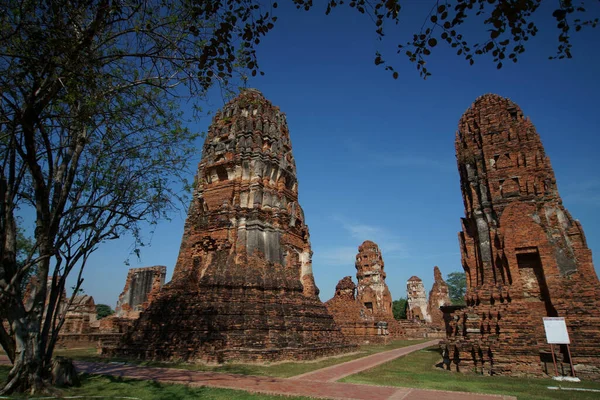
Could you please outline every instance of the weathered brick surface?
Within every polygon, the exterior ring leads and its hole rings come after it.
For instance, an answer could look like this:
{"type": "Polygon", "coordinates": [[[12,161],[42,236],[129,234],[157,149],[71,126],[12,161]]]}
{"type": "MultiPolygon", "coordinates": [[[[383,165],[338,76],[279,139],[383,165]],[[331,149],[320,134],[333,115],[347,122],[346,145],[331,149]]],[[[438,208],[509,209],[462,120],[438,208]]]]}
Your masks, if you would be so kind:
{"type": "Polygon", "coordinates": [[[385,281],[386,277],[383,258],[379,247],[373,242],[367,240],[360,245],[355,264],[357,281],[357,301],[362,304],[374,315],[381,318],[389,319],[393,319],[391,294],[385,281]]]}
{"type": "Polygon", "coordinates": [[[326,302],[325,305],[346,338],[353,343],[361,344],[364,343],[376,343],[385,342],[390,336],[390,328],[392,328],[393,338],[402,336],[401,332],[394,323],[389,317],[377,318],[373,311],[365,307],[363,303],[359,302],[356,298],[356,286],[352,280],[351,276],[347,276],[338,282],[334,297],[326,302]]]}
{"type": "Polygon", "coordinates": [[[378,246],[373,241],[366,241],[359,246],[355,264],[357,275],[358,285],[354,284],[350,276],[344,277],[337,285],[334,297],[325,303],[325,304],[346,337],[353,343],[363,343],[384,342],[391,338],[404,338],[406,330],[394,319],[392,309],[392,298],[388,287],[385,282],[386,276],[382,254],[378,246]]]}
{"type": "MultiPolygon", "coordinates": [[[[82,334],[86,334],[97,330],[98,325],[97,320],[97,316],[95,303],[93,297],[88,295],[77,295],[66,311],[65,320],[61,330],[61,334],[71,333],[82,334]]],[[[68,304],[68,300],[65,295],[62,298],[65,305],[68,304]]]]}
{"type": "Polygon", "coordinates": [[[407,282],[407,319],[411,320],[427,322],[427,323],[431,322],[431,318],[429,314],[427,296],[422,280],[416,276],[412,276],[407,282]]]}
{"type": "Polygon", "coordinates": [[[428,313],[431,319],[432,325],[442,328],[446,327],[445,325],[442,311],[440,309],[441,306],[446,306],[451,304],[448,285],[446,284],[438,267],[434,266],[434,283],[429,294],[428,305],[428,313]]]}
{"type": "MultiPolygon", "coordinates": [[[[569,331],[573,361],[579,374],[587,378],[600,379],[600,287],[581,225],[566,210],[558,193],[555,176],[536,129],[514,102],[496,95],[483,95],[467,110],[460,120],[456,140],[456,150],[465,210],[459,237],[463,267],[467,276],[466,308],[446,314],[448,337],[445,344],[446,360],[450,368],[497,374],[524,374],[541,375],[547,370],[552,372],[552,363],[545,337],[542,320],[544,316],[564,316],[569,331]]],[[[566,359],[565,346],[558,349],[559,360],[566,359]]]]}
{"type": "Polygon", "coordinates": [[[129,269],[128,274],[123,292],[120,294],[115,311],[115,317],[122,318],[137,319],[141,311],[147,308],[148,305],[160,290],[164,284],[166,275],[166,266],[153,266],[151,267],[135,268],[129,269]]]}
{"type": "MultiPolygon", "coordinates": [[[[86,334],[96,331],[98,327],[97,314],[93,297],[88,295],[76,295],[69,306],[70,299],[67,295],[65,290],[63,289],[58,302],[55,312],[58,317],[64,316],[64,322],[61,328],[59,335],[68,334],[86,334]]],[[[33,276],[25,289],[24,298],[27,299],[34,295],[31,290],[36,287],[37,277],[33,276]]],[[[47,282],[47,294],[46,303],[50,303],[50,287],[52,283],[52,277],[48,277],[47,282]]],[[[44,318],[46,313],[45,309],[44,318]]]]}
{"type": "Polygon", "coordinates": [[[185,225],[182,242],[172,281],[164,286],[117,348],[106,348],[105,352],[151,359],[178,359],[222,362],[229,359],[255,361],[290,359],[309,359],[354,349],[346,340],[319,298],[312,271],[309,234],[302,209],[299,204],[295,164],[285,115],[253,88],[244,91],[216,114],[207,134],[195,182],[195,189],[185,225]]]}

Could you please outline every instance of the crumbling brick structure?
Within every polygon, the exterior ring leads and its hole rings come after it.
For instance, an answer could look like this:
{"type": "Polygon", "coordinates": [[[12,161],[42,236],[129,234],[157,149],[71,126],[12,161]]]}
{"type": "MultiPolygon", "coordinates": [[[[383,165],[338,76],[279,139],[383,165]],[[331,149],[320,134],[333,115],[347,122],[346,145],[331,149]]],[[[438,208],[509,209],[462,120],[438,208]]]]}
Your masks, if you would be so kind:
{"type": "MultiPolygon", "coordinates": [[[[554,173],[535,127],[514,102],[496,95],[489,94],[478,98],[460,119],[456,140],[456,151],[465,211],[459,238],[463,266],[467,277],[466,308],[446,315],[448,336],[444,346],[446,363],[451,368],[463,371],[473,370],[490,374],[523,374],[540,375],[547,371],[552,373],[552,363],[542,321],[545,316],[565,318],[571,341],[572,360],[579,376],[600,379],[600,287],[581,225],[564,207],[558,192],[554,173]]],[[[559,360],[566,361],[565,346],[556,346],[559,360]]]]}
{"type": "Polygon", "coordinates": [[[288,359],[310,359],[351,350],[355,347],[349,344],[319,298],[312,271],[312,254],[305,217],[298,200],[298,187],[295,164],[285,115],[254,89],[246,89],[216,114],[205,141],[179,254],[172,281],[163,287],[116,349],[105,349],[106,352],[149,359],[221,362],[228,360],[265,361],[288,359]]]}
{"type": "Polygon", "coordinates": [[[445,325],[443,315],[440,307],[450,305],[451,303],[448,286],[444,280],[438,267],[434,266],[434,283],[429,294],[428,307],[428,313],[431,319],[432,326],[433,325],[444,329],[445,325]]]}
{"type": "Polygon", "coordinates": [[[429,314],[427,296],[422,280],[416,276],[412,276],[407,282],[407,320],[421,321],[427,323],[431,322],[431,318],[429,314]]]}
{"type": "Polygon", "coordinates": [[[374,315],[387,319],[393,319],[392,304],[392,298],[388,287],[385,282],[386,276],[384,269],[384,263],[380,249],[374,242],[368,240],[359,245],[355,266],[357,271],[356,276],[358,281],[357,290],[357,300],[374,315]]]}
{"type": "Polygon", "coordinates": [[[118,299],[116,309],[114,314],[99,321],[99,331],[105,333],[124,333],[134,322],[139,316],[142,311],[145,310],[164,285],[166,274],[166,266],[154,266],[150,267],[135,268],[129,269],[124,288],[118,299]]]}
{"type": "MultiPolygon", "coordinates": [[[[93,297],[88,295],[76,295],[71,304],[66,311],[65,320],[61,330],[62,334],[69,333],[86,334],[98,329],[96,306],[93,297]]],[[[62,297],[64,300],[68,305],[68,300],[65,295],[62,297]]]]}
{"type": "Polygon", "coordinates": [[[383,258],[379,247],[373,241],[365,241],[359,246],[355,264],[357,272],[358,285],[354,284],[350,276],[345,277],[337,283],[335,296],[325,303],[327,307],[344,334],[352,343],[383,342],[388,339],[404,337],[404,330],[393,317],[391,292],[385,282],[386,276],[383,258]]]}
{"type": "Polygon", "coordinates": [[[380,320],[374,316],[372,309],[368,309],[360,302],[356,298],[356,286],[352,280],[351,276],[347,276],[338,282],[334,297],[326,302],[325,305],[344,335],[350,342],[359,344],[366,343],[374,343],[385,342],[389,335],[389,325],[387,321],[380,320]]]}
{"type": "Polygon", "coordinates": [[[141,311],[145,310],[150,302],[160,290],[164,284],[166,275],[166,266],[152,266],[154,267],[133,268],[129,270],[123,291],[120,295],[117,304],[115,312],[115,317],[120,318],[137,319],[141,311]]]}

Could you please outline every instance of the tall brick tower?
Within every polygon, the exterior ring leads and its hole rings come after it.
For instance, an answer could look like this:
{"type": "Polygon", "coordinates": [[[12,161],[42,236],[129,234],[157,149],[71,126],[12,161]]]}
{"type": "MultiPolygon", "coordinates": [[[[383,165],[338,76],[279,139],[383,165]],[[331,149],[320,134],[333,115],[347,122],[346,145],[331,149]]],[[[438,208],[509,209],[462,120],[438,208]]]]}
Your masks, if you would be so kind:
{"type": "MultiPolygon", "coordinates": [[[[477,99],[461,118],[456,138],[456,151],[465,211],[459,238],[463,267],[467,277],[466,308],[446,317],[447,323],[446,360],[448,364],[464,371],[474,368],[483,373],[506,374],[542,374],[544,369],[552,371],[552,363],[545,337],[542,317],[565,317],[572,344],[572,355],[579,374],[600,379],[600,287],[581,225],[564,207],[558,192],[554,173],[535,127],[514,102],[496,95],[488,94],[477,99]]],[[[558,356],[564,360],[567,356],[563,345],[558,356]]]]}
{"type": "Polygon", "coordinates": [[[215,115],[206,138],[195,182],[195,188],[184,229],[182,242],[172,281],[166,285],[126,336],[116,352],[120,354],[153,359],[174,359],[216,361],[234,360],[259,361],[290,359],[305,359],[338,353],[351,349],[319,298],[312,271],[309,234],[302,209],[298,201],[298,186],[295,164],[285,115],[254,89],[247,89],[215,115]]]}
{"type": "Polygon", "coordinates": [[[377,244],[368,240],[362,243],[359,247],[355,265],[357,272],[356,276],[358,281],[357,290],[357,300],[374,314],[391,319],[393,319],[392,302],[391,294],[385,281],[386,275],[384,271],[384,264],[381,252],[377,244]]]}

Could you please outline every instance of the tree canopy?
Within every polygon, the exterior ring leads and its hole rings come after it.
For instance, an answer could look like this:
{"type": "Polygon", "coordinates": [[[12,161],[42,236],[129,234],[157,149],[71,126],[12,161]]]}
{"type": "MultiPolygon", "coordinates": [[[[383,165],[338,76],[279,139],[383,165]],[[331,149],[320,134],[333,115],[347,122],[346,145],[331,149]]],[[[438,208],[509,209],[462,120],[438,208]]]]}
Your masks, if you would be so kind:
{"type": "Polygon", "coordinates": [[[464,297],[466,293],[466,274],[463,272],[453,272],[448,275],[446,280],[449,290],[449,294],[451,301],[453,305],[465,305],[465,301],[464,297]]]}
{"type": "Polygon", "coordinates": [[[115,313],[115,312],[109,305],[103,304],[96,304],[97,319],[101,319],[111,315],[115,313]]]}
{"type": "Polygon", "coordinates": [[[407,317],[406,313],[407,303],[407,299],[401,297],[400,299],[393,301],[392,306],[393,315],[396,320],[400,320],[408,318],[407,317]]]}

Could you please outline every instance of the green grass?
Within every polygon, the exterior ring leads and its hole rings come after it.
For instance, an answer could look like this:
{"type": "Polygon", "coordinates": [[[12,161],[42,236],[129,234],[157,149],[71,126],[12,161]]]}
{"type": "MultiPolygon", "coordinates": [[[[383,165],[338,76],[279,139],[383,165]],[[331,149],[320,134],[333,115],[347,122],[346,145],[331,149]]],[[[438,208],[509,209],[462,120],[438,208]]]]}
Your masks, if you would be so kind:
{"type": "Polygon", "coordinates": [[[283,377],[290,377],[370,355],[376,353],[394,349],[424,342],[425,340],[398,340],[386,345],[367,345],[361,346],[357,352],[347,355],[326,358],[314,361],[298,362],[285,362],[265,364],[255,364],[227,363],[215,366],[202,364],[157,362],[153,361],[143,361],[112,358],[109,359],[98,355],[95,349],[86,349],[56,350],[55,354],[72,358],[76,360],[100,362],[125,362],[132,364],[143,366],[160,367],[167,367],[199,371],[209,371],[248,375],[283,377]]]}
{"type": "MultiPolygon", "coordinates": [[[[100,376],[83,374],[80,378],[82,382],[81,386],[68,389],[62,389],[56,394],[56,398],[71,396],[79,396],[83,399],[89,398],[100,399],[122,398],[127,397],[131,399],[158,400],[194,399],[198,398],[212,400],[309,400],[304,397],[294,397],[254,394],[238,390],[223,389],[203,387],[189,387],[184,385],[164,384],[153,381],[144,381],[108,376],[100,376]]],[[[0,365],[0,382],[5,382],[10,367],[0,365]]],[[[9,398],[25,398],[15,395],[9,398]]],[[[52,398],[48,396],[38,396],[47,399],[52,398]]]]}
{"type": "Polygon", "coordinates": [[[594,392],[559,391],[546,389],[550,386],[574,387],[579,388],[600,389],[600,383],[594,382],[569,383],[553,381],[552,379],[537,379],[491,376],[484,376],[472,374],[465,374],[448,371],[434,366],[442,360],[439,348],[431,347],[410,354],[361,373],[344,378],[341,382],[408,387],[441,390],[510,395],[515,396],[519,399],[541,400],[546,399],[600,399],[600,393],[594,392]]]}

